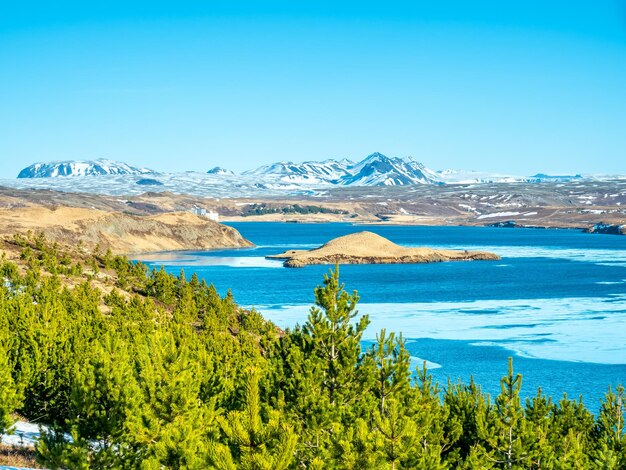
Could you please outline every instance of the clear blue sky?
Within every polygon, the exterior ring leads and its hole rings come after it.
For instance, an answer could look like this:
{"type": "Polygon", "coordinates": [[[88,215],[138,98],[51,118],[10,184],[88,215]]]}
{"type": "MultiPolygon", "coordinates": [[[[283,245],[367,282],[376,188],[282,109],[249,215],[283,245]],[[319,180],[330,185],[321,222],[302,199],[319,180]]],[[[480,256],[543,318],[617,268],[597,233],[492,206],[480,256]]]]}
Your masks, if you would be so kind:
{"type": "Polygon", "coordinates": [[[218,164],[239,171],[272,161],[344,158],[358,159],[376,150],[391,156],[413,156],[433,169],[458,168],[525,174],[540,172],[626,173],[626,1],[445,1],[269,1],[139,2],[110,0],[106,2],[1,2],[0,18],[0,177],[14,177],[21,168],[38,161],[105,157],[145,165],[161,171],[206,170],[218,164]]]}

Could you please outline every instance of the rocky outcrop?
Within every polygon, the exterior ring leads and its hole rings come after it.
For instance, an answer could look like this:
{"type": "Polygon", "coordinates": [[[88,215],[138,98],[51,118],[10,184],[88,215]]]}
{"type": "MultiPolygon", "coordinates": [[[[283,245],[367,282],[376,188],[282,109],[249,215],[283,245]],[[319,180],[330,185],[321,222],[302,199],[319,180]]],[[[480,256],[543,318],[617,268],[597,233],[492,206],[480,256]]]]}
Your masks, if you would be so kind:
{"type": "Polygon", "coordinates": [[[249,247],[253,244],[242,237],[235,229],[187,212],[164,213],[152,216],[136,216],[117,212],[61,207],[54,209],[42,207],[31,207],[11,210],[0,210],[0,233],[6,235],[30,231],[35,233],[42,232],[50,240],[59,244],[80,245],[91,251],[98,245],[104,250],[110,248],[114,254],[142,253],[160,251],[249,247]]]}
{"type": "Polygon", "coordinates": [[[585,230],[588,233],[611,234],[616,235],[626,235],[626,225],[609,224],[603,223],[599,223],[585,230]]]}
{"type": "Polygon", "coordinates": [[[385,238],[371,232],[364,231],[340,237],[332,240],[318,248],[310,250],[290,250],[280,254],[267,256],[267,258],[284,260],[284,267],[301,267],[313,264],[394,264],[427,263],[449,261],[494,260],[501,259],[498,255],[487,252],[460,250],[447,250],[424,248],[409,248],[400,246],[385,238]]]}
{"type": "Polygon", "coordinates": [[[517,223],[513,220],[508,220],[510,221],[504,221],[493,223],[487,225],[488,227],[503,228],[514,228],[518,227],[517,223]]]}

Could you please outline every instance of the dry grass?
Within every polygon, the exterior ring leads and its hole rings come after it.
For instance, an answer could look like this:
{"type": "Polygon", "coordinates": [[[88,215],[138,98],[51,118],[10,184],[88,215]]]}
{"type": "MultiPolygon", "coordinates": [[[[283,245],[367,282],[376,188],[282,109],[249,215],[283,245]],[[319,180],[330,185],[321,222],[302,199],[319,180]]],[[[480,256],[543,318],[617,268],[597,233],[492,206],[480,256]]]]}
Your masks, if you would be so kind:
{"type": "Polygon", "coordinates": [[[0,444],[0,465],[18,467],[37,468],[39,469],[43,467],[36,462],[36,452],[34,448],[11,446],[0,444]]]}

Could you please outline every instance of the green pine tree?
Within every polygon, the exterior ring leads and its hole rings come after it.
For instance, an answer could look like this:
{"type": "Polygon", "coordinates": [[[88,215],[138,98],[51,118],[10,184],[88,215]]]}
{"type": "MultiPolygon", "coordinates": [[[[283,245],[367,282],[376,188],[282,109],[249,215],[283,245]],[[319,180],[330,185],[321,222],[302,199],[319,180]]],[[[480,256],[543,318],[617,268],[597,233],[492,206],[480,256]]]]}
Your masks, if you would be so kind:
{"type": "Polygon", "coordinates": [[[192,329],[179,327],[183,330],[178,332],[159,329],[151,336],[144,338],[145,343],[138,345],[135,362],[136,374],[141,396],[141,403],[138,411],[128,419],[128,440],[131,446],[137,449],[142,469],[172,468],[177,469],[201,469],[205,467],[212,426],[216,426],[213,409],[210,402],[200,401],[201,377],[201,360],[196,349],[198,344],[194,337],[192,329]]]}
{"type": "Polygon", "coordinates": [[[359,385],[358,370],[357,366],[361,355],[361,347],[360,343],[363,333],[369,322],[368,316],[363,316],[355,326],[352,321],[357,314],[356,307],[359,298],[356,291],[351,295],[344,290],[344,285],[339,283],[339,268],[337,264],[335,270],[324,276],[324,285],[315,288],[315,306],[311,308],[308,319],[303,328],[303,334],[311,339],[311,351],[306,351],[315,356],[322,362],[323,374],[322,387],[327,395],[331,406],[345,406],[349,401],[353,401],[357,397],[355,387],[359,385]]]}
{"type": "Polygon", "coordinates": [[[556,468],[584,469],[589,467],[589,461],[594,436],[595,421],[593,416],[583,404],[582,398],[577,401],[569,400],[565,394],[554,408],[551,426],[553,430],[551,441],[557,459],[556,468]]]}
{"type": "Polygon", "coordinates": [[[0,331],[0,436],[6,432],[10,431],[13,421],[12,414],[19,406],[21,401],[21,397],[14,382],[12,375],[13,368],[9,362],[8,348],[3,345],[8,336],[6,331],[0,331]]]}
{"type": "Polygon", "coordinates": [[[392,470],[403,467],[403,463],[408,459],[413,451],[418,439],[418,434],[416,426],[414,422],[404,414],[402,408],[396,399],[389,398],[387,402],[385,413],[380,413],[377,409],[374,414],[374,421],[377,433],[380,437],[378,444],[378,449],[382,456],[382,461],[386,463],[392,470]]]}
{"type": "Polygon", "coordinates": [[[40,462],[51,467],[68,467],[85,466],[89,468],[98,469],[121,467],[132,464],[134,457],[133,453],[125,440],[128,435],[127,421],[138,411],[139,401],[139,391],[134,378],[131,359],[127,349],[128,345],[117,339],[108,336],[102,344],[98,343],[94,345],[85,363],[76,366],[71,393],[71,414],[65,427],[70,431],[71,441],[65,438],[62,428],[54,428],[49,432],[42,433],[42,439],[38,447],[40,462]]]}
{"type": "Polygon", "coordinates": [[[556,459],[555,450],[552,444],[552,438],[554,431],[552,427],[552,413],[554,406],[551,399],[543,394],[540,387],[536,396],[531,399],[526,399],[525,416],[531,431],[532,438],[529,444],[530,462],[530,467],[537,470],[544,469],[551,469],[556,468],[556,459]]]}
{"type": "Polygon", "coordinates": [[[378,468],[382,462],[381,457],[376,440],[378,437],[377,432],[370,429],[370,424],[364,418],[358,418],[353,424],[347,425],[345,430],[340,433],[341,437],[335,441],[334,458],[339,468],[355,470],[364,470],[378,468]]]}
{"type": "Polygon", "coordinates": [[[368,388],[367,367],[362,367],[361,339],[369,320],[365,315],[355,325],[352,320],[356,317],[357,293],[348,294],[339,280],[339,269],[337,267],[324,277],[324,284],[315,288],[315,306],[311,308],[306,324],[301,328],[297,327],[281,338],[278,351],[273,357],[275,374],[274,381],[276,388],[280,390],[286,410],[293,415],[298,429],[302,431],[298,452],[298,457],[302,465],[311,466],[316,462],[324,462],[327,466],[332,458],[332,449],[346,437],[339,433],[347,428],[342,424],[353,423],[360,414],[364,403],[368,403],[368,388]]]}
{"type": "Polygon", "coordinates": [[[245,405],[243,411],[232,411],[225,416],[217,418],[219,423],[234,454],[233,461],[237,469],[248,470],[286,470],[293,460],[297,437],[292,428],[281,420],[280,412],[269,409],[264,410],[260,400],[259,387],[259,370],[253,369],[249,374],[248,381],[246,385],[245,405]]]}
{"type": "Polygon", "coordinates": [[[466,385],[460,382],[454,384],[449,381],[444,394],[444,404],[443,402],[445,420],[443,426],[445,434],[457,437],[453,445],[444,451],[445,460],[454,466],[459,466],[464,462],[474,462],[484,454],[478,451],[484,448],[478,447],[481,440],[479,436],[479,423],[486,422],[486,416],[490,409],[488,396],[483,393],[479,385],[470,376],[470,383],[466,385]]]}
{"type": "Polygon", "coordinates": [[[416,424],[418,431],[418,444],[409,462],[413,468],[427,468],[435,470],[448,468],[446,455],[456,444],[462,432],[462,427],[458,421],[449,420],[449,408],[442,405],[438,384],[433,383],[433,377],[428,371],[425,360],[421,368],[416,368],[416,380],[414,386],[406,395],[410,397],[408,413],[416,424]]]}
{"type": "Polygon", "coordinates": [[[594,463],[596,467],[609,470],[626,468],[626,427],[625,423],[626,405],[626,394],[623,386],[618,386],[615,392],[610,388],[606,394],[601,406],[600,412],[597,421],[597,431],[599,442],[599,447],[594,456],[594,463]]]}
{"type": "Polygon", "coordinates": [[[396,337],[394,333],[387,334],[386,330],[382,329],[380,333],[376,335],[376,343],[368,350],[366,359],[371,360],[375,369],[373,373],[375,379],[372,389],[378,401],[379,414],[384,414],[386,410],[386,402],[389,397],[396,397],[398,400],[401,397],[408,397],[408,391],[410,387],[410,356],[406,348],[402,336],[396,337]]]}
{"type": "Polygon", "coordinates": [[[512,358],[509,358],[508,374],[501,379],[501,392],[496,399],[494,407],[486,413],[478,416],[478,425],[479,435],[487,452],[487,456],[497,464],[508,470],[526,468],[530,459],[529,444],[529,432],[523,409],[520,402],[520,391],[522,383],[522,378],[521,374],[514,375],[512,358]]]}

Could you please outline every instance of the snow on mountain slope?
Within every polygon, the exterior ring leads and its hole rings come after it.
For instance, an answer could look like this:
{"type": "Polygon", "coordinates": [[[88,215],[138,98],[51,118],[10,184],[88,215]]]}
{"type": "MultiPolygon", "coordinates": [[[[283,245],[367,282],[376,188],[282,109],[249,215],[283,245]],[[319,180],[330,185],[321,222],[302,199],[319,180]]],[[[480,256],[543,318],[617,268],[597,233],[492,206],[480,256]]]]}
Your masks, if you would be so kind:
{"type": "Polygon", "coordinates": [[[222,167],[217,166],[207,171],[207,174],[220,175],[234,175],[233,171],[222,168],[222,167]]]}
{"type": "Polygon", "coordinates": [[[183,172],[179,173],[160,173],[157,180],[162,184],[148,186],[136,183],[144,178],[140,175],[117,174],[94,177],[90,176],[78,177],[52,177],[0,179],[0,187],[43,189],[49,189],[68,192],[80,192],[121,196],[142,194],[147,191],[154,192],[168,191],[177,194],[183,194],[223,198],[230,197],[244,197],[277,196],[288,194],[312,194],[319,185],[308,185],[299,183],[278,181],[271,177],[243,177],[239,175],[227,175],[209,174],[202,172],[183,172]]]}
{"type": "Polygon", "coordinates": [[[355,186],[382,186],[422,184],[439,184],[440,180],[436,173],[410,157],[404,159],[400,158],[390,158],[377,152],[370,155],[357,164],[350,168],[350,175],[341,179],[341,184],[355,186]]]}
{"type": "Polygon", "coordinates": [[[48,177],[81,176],[114,175],[154,174],[155,172],[149,169],[133,166],[123,162],[104,159],[81,161],[61,161],[45,163],[36,163],[24,169],[18,174],[17,178],[44,178],[48,177]]]}
{"type": "Polygon", "coordinates": [[[346,159],[339,161],[330,159],[321,162],[311,161],[301,163],[285,162],[284,161],[262,166],[254,170],[247,171],[241,174],[245,176],[273,176],[283,181],[298,181],[312,183],[335,183],[341,178],[350,174],[348,169],[353,163],[346,159]]]}
{"type": "Polygon", "coordinates": [[[311,161],[302,163],[282,162],[265,165],[255,170],[244,172],[243,175],[250,176],[272,176],[284,182],[298,182],[312,184],[336,184],[358,186],[402,185],[421,184],[438,184],[437,174],[411,158],[390,158],[380,153],[373,153],[358,163],[354,163],[348,160],[327,160],[320,162],[311,161]]]}

